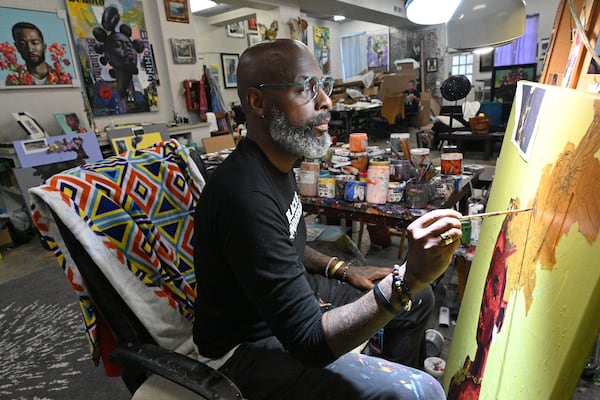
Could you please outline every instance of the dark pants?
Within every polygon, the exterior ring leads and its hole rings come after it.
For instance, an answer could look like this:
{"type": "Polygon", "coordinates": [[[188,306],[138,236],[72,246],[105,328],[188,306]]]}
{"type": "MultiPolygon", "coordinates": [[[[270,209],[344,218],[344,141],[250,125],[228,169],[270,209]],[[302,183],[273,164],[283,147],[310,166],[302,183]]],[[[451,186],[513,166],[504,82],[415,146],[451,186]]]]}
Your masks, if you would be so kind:
{"type": "MultiPolygon", "coordinates": [[[[324,368],[310,368],[292,357],[274,336],[259,341],[240,345],[233,355],[220,369],[237,384],[246,398],[251,400],[268,399],[304,400],[309,399],[371,400],[398,399],[446,399],[441,385],[430,375],[417,369],[364,354],[347,353],[324,368]]],[[[429,288],[416,295],[413,310],[409,313],[400,313],[384,328],[382,356],[398,362],[421,367],[424,350],[424,331],[429,316],[434,306],[433,291],[429,288]]],[[[339,306],[352,301],[365,294],[349,285],[311,274],[309,280],[316,294],[325,301],[339,306]]],[[[378,346],[371,344],[367,348],[372,355],[378,346]]]]}

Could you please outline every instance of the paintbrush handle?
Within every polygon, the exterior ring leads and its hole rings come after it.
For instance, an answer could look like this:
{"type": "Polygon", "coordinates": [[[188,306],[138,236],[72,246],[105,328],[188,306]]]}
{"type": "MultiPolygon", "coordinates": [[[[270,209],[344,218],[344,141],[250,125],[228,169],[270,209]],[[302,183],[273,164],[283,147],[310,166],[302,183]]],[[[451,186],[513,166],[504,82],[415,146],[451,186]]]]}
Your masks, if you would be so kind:
{"type": "Polygon", "coordinates": [[[523,209],[519,209],[500,211],[483,213],[470,215],[466,215],[459,218],[459,220],[468,220],[476,218],[481,218],[493,216],[511,214],[523,212],[532,210],[532,208],[527,208],[523,209]]]}

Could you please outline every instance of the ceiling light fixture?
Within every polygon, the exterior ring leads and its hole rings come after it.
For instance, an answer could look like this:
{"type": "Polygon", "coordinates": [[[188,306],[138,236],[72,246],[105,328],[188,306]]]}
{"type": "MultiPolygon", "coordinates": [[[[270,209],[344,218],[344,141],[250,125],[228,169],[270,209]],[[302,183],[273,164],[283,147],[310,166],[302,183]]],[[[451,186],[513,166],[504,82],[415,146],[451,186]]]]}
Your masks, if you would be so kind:
{"type": "Polygon", "coordinates": [[[407,18],[413,23],[425,25],[433,25],[446,23],[451,17],[461,1],[462,0],[407,0],[405,5],[407,18]]]}
{"type": "Polygon", "coordinates": [[[338,22],[342,21],[346,19],[346,17],[342,15],[334,15],[333,17],[333,21],[338,22]]]}
{"type": "Polygon", "coordinates": [[[525,31],[526,17],[526,9],[524,0],[463,0],[460,4],[451,18],[446,24],[447,47],[458,50],[471,50],[483,47],[505,44],[523,35],[525,31]]]}
{"type": "Polygon", "coordinates": [[[473,50],[473,53],[476,54],[482,55],[487,54],[493,51],[494,49],[494,47],[488,46],[489,47],[484,47],[478,48],[473,50]]]}
{"type": "Polygon", "coordinates": [[[214,7],[218,4],[216,2],[209,0],[190,0],[190,8],[192,13],[214,7]]]}

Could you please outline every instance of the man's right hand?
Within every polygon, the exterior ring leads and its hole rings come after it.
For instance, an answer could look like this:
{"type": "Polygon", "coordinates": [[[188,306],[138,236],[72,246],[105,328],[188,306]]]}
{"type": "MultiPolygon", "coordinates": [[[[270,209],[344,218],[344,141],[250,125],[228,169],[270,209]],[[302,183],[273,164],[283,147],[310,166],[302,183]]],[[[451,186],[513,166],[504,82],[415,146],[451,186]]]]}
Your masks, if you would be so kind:
{"type": "Polygon", "coordinates": [[[451,209],[439,209],[427,213],[411,223],[407,229],[408,245],[407,266],[405,278],[413,292],[419,291],[441,275],[447,268],[452,260],[453,255],[460,243],[461,233],[460,213],[451,209]],[[447,235],[451,238],[452,242],[442,237],[447,235]]]}

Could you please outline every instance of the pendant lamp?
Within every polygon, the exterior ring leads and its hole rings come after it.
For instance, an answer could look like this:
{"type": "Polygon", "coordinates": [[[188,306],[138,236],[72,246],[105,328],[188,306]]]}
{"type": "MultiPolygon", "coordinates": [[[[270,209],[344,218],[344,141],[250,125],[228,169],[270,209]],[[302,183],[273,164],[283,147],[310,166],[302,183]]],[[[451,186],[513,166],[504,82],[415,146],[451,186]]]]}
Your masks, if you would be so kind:
{"type": "Polygon", "coordinates": [[[407,0],[405,5],[407,17],[410,21],[417,24],[428,25],[442,24],[447,22],[453,14],[461,0],[407,0]]]}
{"type": "Polygon", "coordinates": [[[469,50],[489,46],[495,46],[509,42],[523,35],[525,31],[526,15],[526,9],[524,0],[463,0],[459,5],[450,19],[446,24],[447,47],[459,50],[469,50]]]}

